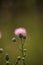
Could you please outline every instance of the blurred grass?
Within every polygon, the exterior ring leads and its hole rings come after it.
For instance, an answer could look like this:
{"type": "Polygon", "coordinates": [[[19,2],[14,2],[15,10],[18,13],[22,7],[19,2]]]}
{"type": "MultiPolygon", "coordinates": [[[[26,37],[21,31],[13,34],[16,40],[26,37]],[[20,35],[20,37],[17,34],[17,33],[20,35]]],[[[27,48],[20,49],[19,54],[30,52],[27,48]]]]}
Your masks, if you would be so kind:
{"type": "Polygon", "coordinates": [[[39,65],[37,64],[43,65],[43,22],[40,18],[39,13],[38,15],[37,10],[35,11],[31,11],[33,12],[27,13],[27,12],[23,14],[18,13],[16,16],[14,16],[10,13],[8,12],[10,11],[4,10],[3,9],[0,13],[1,13],[0,17],[1,15],[0,20],[0,29],[2,32],[3,37],[2,38],[0,41],[0,48],[3,48],[4,50],[2,54],[0,54],[0,65],[5,65],[5,54],[8,53],[10,58],[10,63],[11,61],[12,65],[14,65],[15,62],[18,55],[20,55],[20,53],[17,47],[12,41],[13,40],[11,40],[14,35],[14,33],[13,33],[15,29],[15,28],[20,27],[25,27],[27,30],[27,37],[26,41],[25,46],[28,50],[27,51],[26,61],[26,65],[39,65]],[[29,38],[30,36],[30,40],[29,38]]]}

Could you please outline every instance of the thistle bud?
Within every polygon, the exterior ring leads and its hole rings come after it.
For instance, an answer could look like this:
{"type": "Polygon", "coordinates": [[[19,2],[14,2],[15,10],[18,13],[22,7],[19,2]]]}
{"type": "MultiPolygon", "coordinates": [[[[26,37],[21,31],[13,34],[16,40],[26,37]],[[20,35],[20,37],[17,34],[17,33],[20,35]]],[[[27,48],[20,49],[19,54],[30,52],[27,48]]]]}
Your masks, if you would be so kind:
{"type": "Polygon", "coordinates": [[[16,61],[15,65],[19,64],[18,63],[18,61],[16,61]]]}
{"type": "Polygon", "coordinates": [[[24,52],[28,51],[26,50],[28,49],[24,49],[24,52]]]}
{"type": "Polygon", "coordinates": [[[3,48],[0,48],[0,53],[4,52],[3,51],[3,48]]]}
{"type": "Polygon", "coordinates": [[[22,57],[22,61],[23,60],[26,58],[22,57]]]}
{"type": "Polygon", "coordinates": [[[18,55],[17,60],[21,60],[21,56],[19,56],[18,55]]]}
{"type": "Polygon", "coordinates": [[[16,38],[14,36],[12,39],[13,42],[16,42],[16,38]]]}
{"type": "Polygon", "coordinates": [[[26,36],[23,36],[23,39],[26,39],[26,36]]]}
{"type": "Polygon", "coordinates": [[[26,55],[25,52],[23,57],[27,56],[26,55]]]}
{"type": "Polygon", "coordinates": [[[7,53],[5,57],[6,61],[10,60],[9,59],[9,55],[7,53]]]}
{"type": "Polygon", "coordinates": [[[6,61],[6,65],[10,65],[10,62],[8,61],[6,61]]]}
{"type": "Polygon", "coordinates": [[[19,34],[19,38],[23,38],[23,35],[21,34],[19,34]]]}

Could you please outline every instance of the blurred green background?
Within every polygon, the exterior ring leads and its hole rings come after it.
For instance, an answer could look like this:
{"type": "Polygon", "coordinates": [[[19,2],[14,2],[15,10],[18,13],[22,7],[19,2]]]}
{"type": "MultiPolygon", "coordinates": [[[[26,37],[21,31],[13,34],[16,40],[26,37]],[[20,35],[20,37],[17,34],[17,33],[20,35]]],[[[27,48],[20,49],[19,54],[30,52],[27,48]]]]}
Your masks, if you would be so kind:
{"type": "Polygon", "coordinates": [[[38,0],[0,0],[0,30],[2,33],[2,39],[0,39],[0,48],[3,48],[4,50],[2,54],[0,52],[0,65],[6,65],[5,56],[6,53],[8,53],[10,58],[11,65],[15,65],[14,64],[16,61],[17,56],[21,54],[20,53],[15,43],[13,42],[12,41],[12,37],[14,36],[14,32],[15,28],[19,27],[23,27],[26,28],[27,32],[27,38],[25,44],[25,48],[27,48],[28,49],[26,55],[27,55],[26,58],[25,63],[26,61],[26,65],[40,65],[38,64],[43,65],[43,1],[41,0],[42,1],[38,0]]]}

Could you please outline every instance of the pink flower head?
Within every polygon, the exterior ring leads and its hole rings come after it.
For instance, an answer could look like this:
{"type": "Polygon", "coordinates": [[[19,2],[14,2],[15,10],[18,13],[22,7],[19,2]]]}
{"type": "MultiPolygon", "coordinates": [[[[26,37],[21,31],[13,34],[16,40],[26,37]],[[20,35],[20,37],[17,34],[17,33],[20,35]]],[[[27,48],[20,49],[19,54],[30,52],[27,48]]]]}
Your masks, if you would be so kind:
{"type": "Polygon", "coordinates": [[[22,36],[26,36],[26,29],[24,28],[17,28],[14,32],[15,35],[18,36],[21,34],[22,36]]]}

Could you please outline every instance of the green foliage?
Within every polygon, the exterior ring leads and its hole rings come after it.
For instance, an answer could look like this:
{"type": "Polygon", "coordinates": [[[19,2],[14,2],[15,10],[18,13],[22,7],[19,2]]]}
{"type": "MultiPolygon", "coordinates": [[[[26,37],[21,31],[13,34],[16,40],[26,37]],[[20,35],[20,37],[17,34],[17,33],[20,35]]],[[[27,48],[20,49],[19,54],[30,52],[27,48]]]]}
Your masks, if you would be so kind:
{"type": "Polygon", "coordinates": [[[9,60],[10,58],[9,62],[10,61],[12,65],[14,65],[15,61],[16,63],[16,58],[17,58],[19,54],[20,56],[20,52],[19,52],[17,47],[16,44],[15,45],[13,41],[12,43],[12,37],[14,37],[14,33],[13,33],[15,29],[15,28],[20,27],[25,27],[27,30],[27,38],[25,44],[26,49],[27,47],[27,52],[26,56],[27,54],[26,58],[25,62],[26,60],[26,65],[38,65],[38,64],[42,65],[43,63],[43,23],[41,18],[43,17],[40,18],[39,15],[41,16],[42,15],[38,14],[36,10],[30,10],[30,12],[23,13],[25,14],[18,12],[20,13],[16,13],[18,14],[13,16],[13,14],[9,11],[5,9],[3,9],[0,13],[0,17],[1,15],[0,20],[0,29],[2,32],[2,36],[3,36],[1,40],[0,38],[0,48],[3,48],[4,50],[2,54],[0,54],[0,65],[6,65],[5,56],[7,52],[9,55],[9,60]]]}

